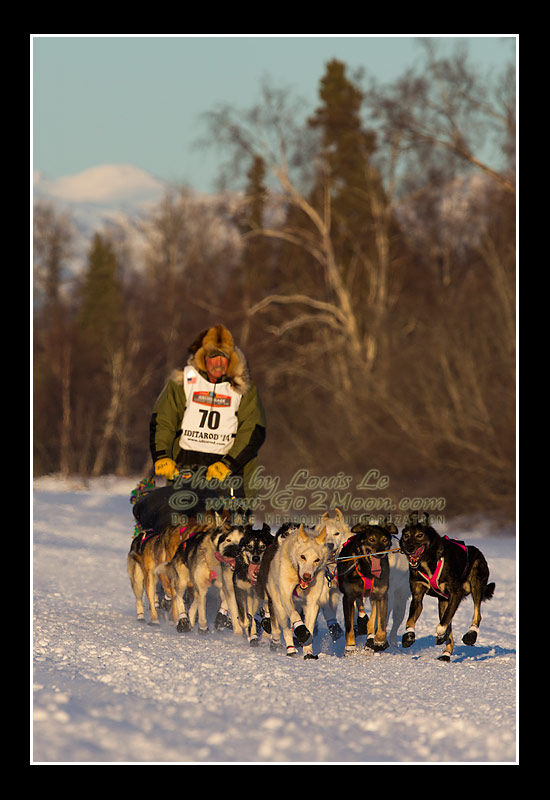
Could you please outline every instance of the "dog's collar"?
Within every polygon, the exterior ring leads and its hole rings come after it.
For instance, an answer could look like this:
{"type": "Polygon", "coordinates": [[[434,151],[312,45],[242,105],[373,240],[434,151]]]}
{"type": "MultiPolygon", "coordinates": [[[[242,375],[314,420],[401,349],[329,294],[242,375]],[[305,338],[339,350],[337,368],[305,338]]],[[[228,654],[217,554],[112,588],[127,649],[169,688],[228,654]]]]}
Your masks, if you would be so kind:
{"type": "Polygon", "coordinates": [[[333,572],[328,564],[326,565],[325,570],[325,578],[329,585],[334,581],[338,584],[337,566],[337,562],[334,562],[335,564],[333,572]]]}

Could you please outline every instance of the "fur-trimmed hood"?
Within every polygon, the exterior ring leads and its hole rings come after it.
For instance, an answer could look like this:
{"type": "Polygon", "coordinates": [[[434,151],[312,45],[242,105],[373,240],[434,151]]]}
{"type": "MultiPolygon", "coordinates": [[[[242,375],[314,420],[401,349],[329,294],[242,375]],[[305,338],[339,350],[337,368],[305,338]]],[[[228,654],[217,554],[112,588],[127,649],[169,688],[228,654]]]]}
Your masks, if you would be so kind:
{"type": "MultiPolygon", "coordinates": [[[[206,357],[210,354],[218,352],[224,354],[229,360],[228,366],[225,377],[239,394],[243,395],[249,390],[251,383],[246,358],[240,349],[235,345],[233,337],[229,330],[224,325],[217,325],[201,331],[188,348],[189,356],[187,364],[206,374],[206,357]]],[[[183,384],[183,369],[175,369],[170,378],[177,383],[183,384]]]]}

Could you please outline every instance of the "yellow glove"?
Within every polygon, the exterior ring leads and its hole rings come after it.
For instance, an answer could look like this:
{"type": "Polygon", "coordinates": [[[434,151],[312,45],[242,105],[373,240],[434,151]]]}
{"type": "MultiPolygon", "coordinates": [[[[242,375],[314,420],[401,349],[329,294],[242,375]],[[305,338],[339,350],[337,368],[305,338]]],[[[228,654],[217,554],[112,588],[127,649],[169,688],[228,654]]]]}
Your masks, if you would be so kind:
{"type": "Polygon", "coordinates": [[[167,457],[156,460],[154,467],[156,476],[157,475],[163,476],[170,480],[173,479],[174,475],[178,472],[175,461],[170,458],[167,457]]]}
{"type": "Polygon", "coordinates": [[[223,462],[219,461],[209,466],[206,472],[206,479],[209,480],[216,479],[223,482],[227,476],[232,472],[223,462]]]}

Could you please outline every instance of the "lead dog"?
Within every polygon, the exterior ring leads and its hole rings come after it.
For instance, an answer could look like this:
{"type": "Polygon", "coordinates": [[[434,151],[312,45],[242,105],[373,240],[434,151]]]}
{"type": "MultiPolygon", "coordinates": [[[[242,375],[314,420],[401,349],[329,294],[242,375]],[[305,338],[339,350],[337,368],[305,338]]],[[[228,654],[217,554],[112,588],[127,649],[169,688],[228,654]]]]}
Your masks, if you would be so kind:
{"type": "Polygon", "coordinates": [[[260,600],[256,591],[259,570],[266,552],[274,540],[268,525],[264,524],[261,529],[254,529],[252,525],[246,526],[236,554],[235,565],[232,579],[237,611],[237,615],[233,619],[233,627],[236,634],[244,634],[251,646],[256,646],[259,642],[254,619],[259,606],[260,600]]]}
{"type": "Polygon", "coordinates": [[[294,636],[303,649],[304,658],[317,658],[313,653],[313,632],[319,609],[319,603],[325,580],[324,569],[328,559],[328,549],[325,544],[326,534],[325,529],[320,533],[300,525],[299,529],[281,540],[271,559],[265,559],[260,568],[257,589],[259,597],[268,597],[271,615],[272,647],[278,647],[282,630],[288,656],[296,656],[298,652],[294,644],[294,636]],[[304,621],[296,606],[303,606],[304,621]]]}
{"type": "Polygon", "coordinates": [[[423,523],[419,522],[417,515],[411,517],[401,536],[400,545],[409,560],[412,599],[405,632],[402,639],[403,648],[411,646],[415,639],[415,625],[422,611],[424,594],[437,597],[439,606],[439,623],[436,628],[436,643],[446,645],[440,660],[449,661],[454,648],[452,621],[456,611],[463,598],[471,593],[474,605],[474,612],[471,626],[461,640],[469,646],[475,643],[481,620],[481,602],[493,598],[495,583],[488,583],[489,569],[485,557],[477,547],[467,546],[462,542],[440,536],[429,523],[429,516],[425,514],[423,523]]]}
{"type": "Polygon", "coordinates": [[[344,652],[348,655],[356,650],[354,623],[355,610],[358,610],[358,634],[367,633],[367,642],[365,646],[377,651],[382,651],[388,647],[386,632],[388,609],[389,567],[387,555],[378,555],[382,552],[388,551],[391,545],[391,533],[385,528],[379,525],[360,523],[350,529],[354,535],[342,547],[338,564],[338,583],[343,595],[343,603],[346,643],[344,652]],[[370,618],[365,614],[364,597],[369,597],[372,610],[370,618]]]}

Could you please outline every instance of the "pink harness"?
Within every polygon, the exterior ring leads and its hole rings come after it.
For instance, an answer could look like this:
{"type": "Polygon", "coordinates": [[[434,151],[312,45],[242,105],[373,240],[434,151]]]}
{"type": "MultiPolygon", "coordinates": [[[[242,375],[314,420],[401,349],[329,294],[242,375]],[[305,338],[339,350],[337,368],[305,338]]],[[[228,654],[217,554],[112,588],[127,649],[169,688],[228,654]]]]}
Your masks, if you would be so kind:
{"type": "MultiPolygon", "coordinates": [[[[439,578],[443,568],[444,562],[443,556],[438,562],[431,577],[417,569],[419,575],[427,581],[433,591],[446,599],[450,596],[442,590],[439,585],[439,578]]],[[[463,577],[467,570],[468,564],[468,551],[466,546],[461,540],[451,539],[447,536],[442,537],[463,549],[466,557],[466,563],[461,578],[463,577]]]]}
{"type": "Polygon", "coordinates": [[[445,598],[448,599],[449,595],[444,592],[439,586],[439,577],[441,573],[444,563],[444,558],[442,557],[438,562],[432,576],[429,576],[417,569],[418,574],[427,581],[433,591],[445,598]]]}
{"type": "Polygon", "coordinates": [[[372,557],[370,558],[371,563],[370,567],[373,577],[367,577],[360,572],[357,562],[355,564],[355,569],[363,583],[363,596],[370,595],[373,585],[375,577],[380,577],[381,572],[380,559],[372,557]]]}
{"type": "MultiPolygon", "coordinates": [[[[363,583],[363,596],[369,596],[372,589],[375,577],[380,577],[381,572],[380,559],[376,558],[371,558],[371,570],[373,577],[368,577],[362,574],[356,561],[354,565],[356,571],[363,583]]],[[[352,534],[342,547],[341,550],[354,538],[356,534],[352,534]]]]}

